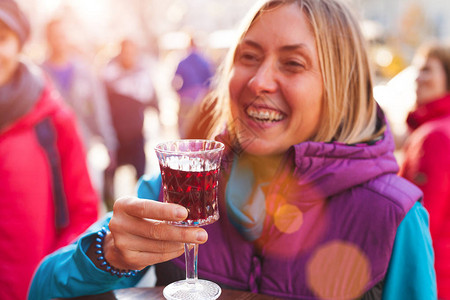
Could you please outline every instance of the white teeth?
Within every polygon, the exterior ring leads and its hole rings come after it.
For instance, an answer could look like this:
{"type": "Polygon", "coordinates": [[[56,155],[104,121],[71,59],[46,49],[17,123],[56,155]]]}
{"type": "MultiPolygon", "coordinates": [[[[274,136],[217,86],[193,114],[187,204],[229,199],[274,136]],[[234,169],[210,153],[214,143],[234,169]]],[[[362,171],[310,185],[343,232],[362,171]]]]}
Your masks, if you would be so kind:
{"type": "Polygon", "coordinates": [[[280,112],[269,109],[257,109],[253,107],[249,107],[246,111],[249,116],[258,120],[258,121],[273,122],[282,120],[285,116],[280,112]]]}

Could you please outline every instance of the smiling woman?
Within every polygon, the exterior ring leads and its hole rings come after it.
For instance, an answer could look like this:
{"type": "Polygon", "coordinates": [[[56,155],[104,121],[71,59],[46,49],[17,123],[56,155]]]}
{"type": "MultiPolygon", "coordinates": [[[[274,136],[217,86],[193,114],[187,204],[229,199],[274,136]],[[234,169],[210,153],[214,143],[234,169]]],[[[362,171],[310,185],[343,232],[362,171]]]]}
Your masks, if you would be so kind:
{"type": "MultiPolygon", "coordinates": [[[[238,67],[253,66],[253,70],[259,69],[266,78],[256,77],[248,83],[250,89],[260,89],[261,80],[281,80],[279,75],[283,74],[283,82],[278,87],[277,94],[290,98],[289,93],[301,92],[294,97],[302,100],[304,106],[315,101],[321,105],[315,109],[328,117],[318,120],[317,128],[308,128],[299,141],[305,140],[326,141],[337,140],[348,143],[370,140],[380,134],[375,129],[376,105],[373,100],[371,74],[369,67],[364,38],[359,30],[354,30],[358,25],[354,19],[349,16],[350,11],[337,7],[334,15],[318,9],[320,5],[315,1],[286,1],[292,6],[299,6],[301,10],[291,10],[284,18],[264,21],[262,26],[260,19],[269,18],[261,13],[254,14],[254,19],[244,23],[243,30],[248,36],[242,35],[238,40],[235,53],[231,51],[224,64],[223,73],[233,75],[238,67]],[[350,105],[349,100],[355,97],[361,99],[358,106],[350,105]],[[293,86],[291,82],[301,79],[301,84],[293,86]],[[356,80],[366,84],[355,84],[356,80]],[[276,53],[277,59],[270,55],[276,53]],[[269,63],[272,69],[267,69],[269,63]],[[300,18],[294,19],[297,14],[300,18]],[[306,88],[308,93],[303,92],[306,88]]],[[[234,86],[230,86],[230,90],[225,86],[220,86],[215,96],[221,102],[227,102],[234,99],[234,86]]],[[[280,105],[279,100],[274,100],[268,89],[258,94],[260,98],[267,97],[272,106],[280,105]]],[[[266,10],[272,10],[281,4],[280,0],[268,4],[266,10]]],[[[305,107],[309,111],[300,117],[310,119],[318,115],[305,107]]],[[[222,109],[222,120],[230,119],[230,112],[222,109]]],[[[300,125],[291,124],[290,129],[300,125]]],[[[237,115],[231,111],[232,119],[237,115]]],[[[264,89],[271,88],[267,84],[264,89]]],[[[287,116],[286,112],[279,112],[287,116]]]]}
{"type": "Polygon", "coordinates": [[[215,139],[225,144],[218,189],[220,220],[203,228],[179,228],[160,221],[179,221],[185,219],[189,212],[176,205],[147,200],[162,200],[161,177],[143,177],[138,188],[138,198],[117,199],[113,214],[95,224],[95,230],[108,225],[111,232],[104,237],[103,252],[107,261],[116,268],[142,270],[136,278],[114,281],[108,273],[94,268],[92,231],[85,233],[77,243],[80,247],[67,247],[46,260],[36,274],[31,291],[39,294],[41,286],[55,286],[55,293],[49,297],[59,296],[54,278],[70,278],[71,284],[63,286],[67,297],[116,288],[121,285],[133,286],[150,264],[156,264],[157,285],[165,285],[181,278],[185,264],[182,257],[183,243],[202,243],[198,264],[198,275],[226,287],[288,299],[436,299],[436,287],[427,213],[420,202],[422,194],[418,188],[396,175],[398,167],[393,154],[393,139],[383,113],[373,98],[371,75],[364,41],[356,18],[341,0],[267,0],[258,3],[245,19],[236,43],[231,47],[210,97],[216,107],[215,139]],[[88,275],[97,270],[98,277],[93,280],[88,275]]]}

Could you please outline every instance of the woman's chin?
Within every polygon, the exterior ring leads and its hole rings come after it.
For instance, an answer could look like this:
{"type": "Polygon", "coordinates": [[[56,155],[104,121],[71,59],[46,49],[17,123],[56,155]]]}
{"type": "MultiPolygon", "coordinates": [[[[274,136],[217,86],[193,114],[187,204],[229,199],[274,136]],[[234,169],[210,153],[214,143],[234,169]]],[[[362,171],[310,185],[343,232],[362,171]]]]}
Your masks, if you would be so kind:
{"type": "Polygon", "coordinates": [[[272,141],[264,141],[259,139],[255,139],[255,140],[247,143],[249,144],[244,145],[242,150],[247,154],[255,156],[275,156],[282,155],[289,149],[281,149],[281,145],[277,145],[277,143],[273,143],[272,141]]]}

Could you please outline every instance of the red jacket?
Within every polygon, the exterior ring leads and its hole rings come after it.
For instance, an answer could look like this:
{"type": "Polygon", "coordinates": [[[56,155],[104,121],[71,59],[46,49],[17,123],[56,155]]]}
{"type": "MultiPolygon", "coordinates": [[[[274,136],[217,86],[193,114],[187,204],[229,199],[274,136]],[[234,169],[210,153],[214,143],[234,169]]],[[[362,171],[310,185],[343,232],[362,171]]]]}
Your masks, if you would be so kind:
{"type": "Polygon", "coordinates": [[[405,146],[405,159],[399,174],[420,186],[424,194],[424,204],[430,215],[430,228],[435,254],[435,264],[438,288],[438,297],[444,299],[450,299],[450,93],[446,96],[418,108],[408,116],[408,124],[412,131],[405,146]]]}
{"type": "Polygon", "coordinates": [[[45,86],[40,98],[29,112],[0,133],[0,300],[26,299],[28,287],[35,269],[43,257],[61,246],[68,244],[98,218],[98,197],[91,183],[86,164],[86,156],[77,130],[74,116],[52,90],[50,86],[45,86]],[[46,152],[37,136],[36,126],[45,120],[53,127],[54,149],[53,155],[46,152]],[[51,170],[58,170],[60,194],[64,198],[62,210],[63,214],[59,214],[58,229],[56,223],[55,201],[54,193],[58,194],[55,185],[54,172],[51,170]],[[49,156],[56,158],[56,163],[51,169],[49,156]]]}

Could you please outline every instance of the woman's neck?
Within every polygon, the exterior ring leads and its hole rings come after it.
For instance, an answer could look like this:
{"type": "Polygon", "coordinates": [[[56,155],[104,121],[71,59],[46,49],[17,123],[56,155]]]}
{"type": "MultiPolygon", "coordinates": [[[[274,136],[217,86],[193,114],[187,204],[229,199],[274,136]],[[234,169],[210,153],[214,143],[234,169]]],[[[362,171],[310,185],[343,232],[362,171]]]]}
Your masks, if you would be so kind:
{"type": "Polygon", "coordinates": [[[283,155],[273,156],[255,156],[247,154],[243,154],[243,158],[248,160],[252,167],[254,174],[256,183],[268,182],[272,180],[276,173],[283,158],[283,155]]]}

